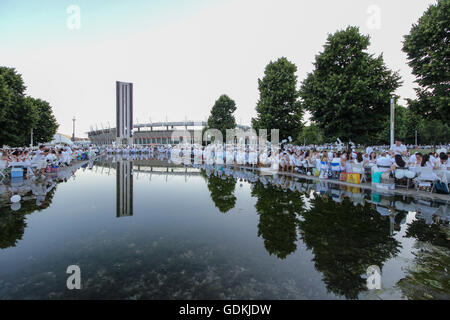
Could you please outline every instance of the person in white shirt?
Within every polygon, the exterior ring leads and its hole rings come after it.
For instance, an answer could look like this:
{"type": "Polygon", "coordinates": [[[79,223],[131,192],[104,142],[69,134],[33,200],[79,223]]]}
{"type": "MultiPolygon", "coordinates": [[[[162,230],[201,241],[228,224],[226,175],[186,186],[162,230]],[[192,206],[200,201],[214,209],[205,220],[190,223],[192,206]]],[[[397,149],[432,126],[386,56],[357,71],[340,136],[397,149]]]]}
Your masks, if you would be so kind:
{"type": "Polygon", "coordinates": [[[406,164],[404,160],[403,161],[403,156],[407,157],[407,150],[406,146],[402,144],[400,140],[397,140],[393,146],[391,146],[390,151],[393,152],[395,160],[395,162],[397,166],[402,168],[405,167],[406,164]]]}
{"type": "Polygon", "coordinates": [[[392,158],[388,156],[386,152],[382,152],[380,157],[376,160],[376,164],[381,167],[388,168],[390,168],[392,171],[394,168],[394,163],[392,158]]]}

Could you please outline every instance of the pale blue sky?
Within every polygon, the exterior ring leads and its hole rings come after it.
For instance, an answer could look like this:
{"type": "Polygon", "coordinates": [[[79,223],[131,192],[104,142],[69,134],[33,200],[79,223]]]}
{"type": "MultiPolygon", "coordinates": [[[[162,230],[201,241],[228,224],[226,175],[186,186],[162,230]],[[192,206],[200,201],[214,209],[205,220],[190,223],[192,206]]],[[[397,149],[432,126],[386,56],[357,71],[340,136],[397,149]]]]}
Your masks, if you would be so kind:
{"type": "Polygon", "coordinates": [[[220,0],[134,0],[128,1],[118,0],[0,0],[0,38],[4,44],[20,45],[21,41],[29,41],[43,44],[56,41],[73,41],[73,36],[83,40],[95,37],[99,38],[128,33],[169,23],[183,17],[193,13],[205,7],[212,6],[220,0]],[[67,15],[66,10],[70,5],[78,5],[81,10],[83,27],[76,33],[69,34],[66,25],[67,15]]]}
{"type": "Polygon", "coordinates": [[[434,0],[239,0],[0,0],[0,65],[16,68],[23,77],[29,95],[47,100],[52,105],[62,133],[71,134],[72,117],[77,116],[77,135],[82,136],[91,126],[106,127],[115,123],[115,80],[135,83],[134,115],[139,122],[174,120],[205,120],[215,100],[222,94],[228,94],[237,103],[236,120],[244,124],[250,124],[258,97],[258,79],[263,76],[265,66],[271,61],[283,56],[297,65],[299,85],[308,72],[312,72],[314,58],[322,49],[328,34],[351,25],[359,26],[361,33],[371,35],[371,45],[369,51],[378,55],[382,53],[388,67],[399,72],[405,84],[396,92],[402,99],[414,97],[414,78],[407,64],[406,55],[401,51],[403,37],[434,0]],[[70,15],[66,11],[70,5],[77,5],[81,10],[81,29],[70,30],[66,23],[70,15]],[[374,28],[374,21],[380,24],[374,28]]]}

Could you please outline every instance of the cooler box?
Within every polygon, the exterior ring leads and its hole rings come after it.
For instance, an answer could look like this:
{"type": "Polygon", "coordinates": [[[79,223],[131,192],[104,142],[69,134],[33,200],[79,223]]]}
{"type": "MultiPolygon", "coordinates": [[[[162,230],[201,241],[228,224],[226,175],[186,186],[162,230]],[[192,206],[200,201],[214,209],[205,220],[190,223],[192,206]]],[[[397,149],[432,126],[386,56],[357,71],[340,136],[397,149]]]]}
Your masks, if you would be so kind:
{"type": "Polygon", "coordinates": [[[348,174],[347,175],[347,182],[349,183],[360,184],[360,174],[358,173],[350,173],[348,174]]]}
{"type": "Polygon", "coordinates": [[[19,178],[23,177],[23,168],[15,167],[14,166],[11,170],[11,178],[19,178]]]}
{"type": "Polygon", "coordinates": [[[382,172],[376,172],[372,174],[372,183],[379,183],[381,182],[381,178],[382,172]]]}

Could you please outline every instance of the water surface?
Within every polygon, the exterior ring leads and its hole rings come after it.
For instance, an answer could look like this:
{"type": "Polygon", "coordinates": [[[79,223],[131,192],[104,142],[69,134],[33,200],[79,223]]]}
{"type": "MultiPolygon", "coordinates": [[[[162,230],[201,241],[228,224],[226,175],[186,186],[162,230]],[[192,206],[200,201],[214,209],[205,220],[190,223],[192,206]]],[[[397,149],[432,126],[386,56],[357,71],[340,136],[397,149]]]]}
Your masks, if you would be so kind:
{"type": "Polygon", "coordinates": [[[0,205],[0,299],[381,299],[449,299],[449,208],[447,203],[372,193],[364,190],[277,176],[260,176],[248,171],[225,168],[189,168],[176,166],[160,160],[103,158],[76,171],[33,183],[33,187],[18,181],[12,190],[23,194],[20,209],[8,202],[9,195],[4,192],[0,205]],[[77,265],[81,268],[82,290],[67,290],[68,265],[77,265]],[[381,270],[381,290],[367,290],[368,266],[378,266],[381,270]]]}

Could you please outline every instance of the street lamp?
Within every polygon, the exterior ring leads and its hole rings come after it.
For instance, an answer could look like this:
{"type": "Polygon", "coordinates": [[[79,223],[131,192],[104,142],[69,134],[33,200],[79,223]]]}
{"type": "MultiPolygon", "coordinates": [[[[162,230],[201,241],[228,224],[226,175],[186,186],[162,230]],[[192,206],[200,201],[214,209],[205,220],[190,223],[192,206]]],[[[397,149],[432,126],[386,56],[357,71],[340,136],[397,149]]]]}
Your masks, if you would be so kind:
{"type": "Polygon", "coordinates": [[[394,129],[395,115],[395,111],[394,98],[391,98],[390,101],[390,146],[392,147],[394,144],[394,129]]]}

